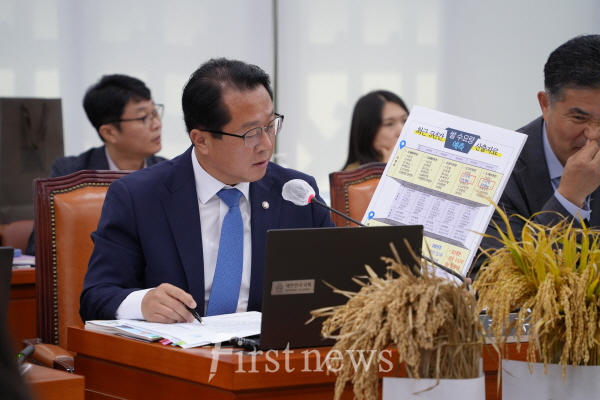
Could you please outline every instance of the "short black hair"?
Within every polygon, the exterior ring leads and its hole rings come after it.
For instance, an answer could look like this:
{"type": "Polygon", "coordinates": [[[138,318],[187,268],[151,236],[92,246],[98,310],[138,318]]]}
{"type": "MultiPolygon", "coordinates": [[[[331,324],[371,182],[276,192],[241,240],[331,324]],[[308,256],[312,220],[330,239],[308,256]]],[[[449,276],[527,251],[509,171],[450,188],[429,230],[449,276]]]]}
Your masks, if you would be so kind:
{"type": "MultiPolygon", "coordinates": [[[[141,80],[130,76],[118,74],[104,75],[99,81],[88,88],[83,100],[83,106],[90,122],[98,132],[101,126],[112,121],[120,119],[128,102],[132,100],[137,102],[151,99],[151,92],[141,80]]],[[[98,136],[104,141],[101,135],[98,136]]]]}
{"type": "Polygon", "coordinates": [[[408,112],[408,109],[402,99],[394,93],[384,90],[378,90],[369,93],[363,96],[357,101],[353,112],[350,133],[350,140],[348,154],[344,169],[349,165],[357,162],[361,165],[371,162],[378,162],[380,156],[373,145],[374,140],[377,133],[382,124],[382,114],[384,106],[386,102],[392,102],[397,104],[408,112]]]}
{"type": "Polygon", "coordinates": [[[544,86],[551,105],[563,99],[564,89],[595,89],[600,88],[600,35],[580,35],[568,41],[560,46],[551,53],[544,67],[544,86]]]}
{"type": "MultiPolygon", "coordinates": [[[[231,116],[223,100],[223,94],[226,89],[233,89],[239,91],[255,90],[261,84],[267,91],[272,101],[273,95],[269,75],[259,67],[242,61],[220,58],[216,58],[203,63],[191,76],[183,89],[182,104],[184,119],[188,134],[194,129],[201,129],[220,130],[231,120],[231,116]]],[[[212,134],[217,138],[223,135],[212,134]]]]}

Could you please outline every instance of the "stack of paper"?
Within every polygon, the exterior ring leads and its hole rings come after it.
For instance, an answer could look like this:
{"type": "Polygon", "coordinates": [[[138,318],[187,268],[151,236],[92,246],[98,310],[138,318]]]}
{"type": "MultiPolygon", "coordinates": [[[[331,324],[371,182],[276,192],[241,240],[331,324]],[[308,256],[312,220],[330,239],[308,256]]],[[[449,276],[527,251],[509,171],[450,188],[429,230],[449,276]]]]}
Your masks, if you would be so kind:
{"type": "Polygon", "coordinates": [[[85,329],[108,333],[112,333],[148,341],[154,341],[166,338],[170,343],[186,348],[197,347],[227,341],[233,337],[245,337],[260,334],[261,312],[246,312],[207,317],[202,318],[204,326],[197,321],[190,323],[184,323],[166,324],[135,320],[98,320],[86,322],[85,329]]]}
{"type": "Polygon", "coordinates": [[[19,250],[19,255],[14,257],[13,260],[13,268],[30,268],[35,266],[35,257],[33,256],[20,254],[19,250]]]}
{"type": "Polygon", "coordinates": [[[155,341],[163,338],[159,335],[158,335],[126,325],[127,320],[108,320],[104,321],[86,321],[85,329],[106,333],[117,334],[147,341],[155,341]]]}

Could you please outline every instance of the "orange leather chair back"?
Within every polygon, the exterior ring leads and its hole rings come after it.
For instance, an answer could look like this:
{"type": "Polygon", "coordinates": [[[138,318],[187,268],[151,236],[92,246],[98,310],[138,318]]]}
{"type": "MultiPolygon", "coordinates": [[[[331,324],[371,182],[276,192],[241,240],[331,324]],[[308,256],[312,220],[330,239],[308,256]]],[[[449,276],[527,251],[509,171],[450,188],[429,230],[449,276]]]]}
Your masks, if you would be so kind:
{"type": "Polygon", "coordinates": [[[79,315],[79,300],[88,263],[94,245],[89,234],[96,230],[105,196],[110,182],[123,176],[127,172],[99,171],[80,171],[64,177],[36,179],[37,191],[35,205],[36,229],[36,293],[38,310],[37,321],[37,335],[46,343],[55,344],[67,350],[67,327],[84,324],[79,315]]]}
{"type": "Polygon", "coordinates": [[[22,250],[23,254],[25,253],[29,238],[33,230],[34,220],[19,220],[8,224],[4,229],[2,233],[2,246],[11,247],[22,250]]]}
{"type": "MultiPolygon", "coordinates": [[[[362,220],[385,168],[386,163],[369,163],[363,165],[355,170],[335,172],[329,175],[330,181],[330,185],[331,207],[345,214],[358,221],[362,220]]],[[[357,225],[332,212],[332,219],[336,226],[355,226],[357,225]]]]}

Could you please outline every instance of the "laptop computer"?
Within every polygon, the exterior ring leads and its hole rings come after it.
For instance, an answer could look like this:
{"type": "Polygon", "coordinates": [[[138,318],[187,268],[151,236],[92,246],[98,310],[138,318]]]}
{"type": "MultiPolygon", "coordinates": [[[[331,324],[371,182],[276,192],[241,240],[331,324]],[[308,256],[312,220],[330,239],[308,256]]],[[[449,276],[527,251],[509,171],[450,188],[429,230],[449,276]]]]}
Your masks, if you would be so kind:
{"type": "Polygon", "coordinates": [[[324,340],[320,334],[324,318],[319,318],[308,324],[304,324],[311,318],[310,310],[343,304],[349,299],[335,292],[323,282],[328,283],[339,289],[356,292],[360,290],[360,286],[351,280],[353,276],[367,276],[365,265],[369,265],[379,276],[384,276],[387,265],[380,257],[394,257],[389,244],[394,243],[402,262],[410,266],[417,264],[404,242],[406,238],[414,253],[420,256],[423,239],[423,225],[393,226],[328,228],[271,230],[267,232],[267,240],[263,295],[261,331],[259,346],[260,350],[326,346],[335,344],[332,339],[324,340]]]}

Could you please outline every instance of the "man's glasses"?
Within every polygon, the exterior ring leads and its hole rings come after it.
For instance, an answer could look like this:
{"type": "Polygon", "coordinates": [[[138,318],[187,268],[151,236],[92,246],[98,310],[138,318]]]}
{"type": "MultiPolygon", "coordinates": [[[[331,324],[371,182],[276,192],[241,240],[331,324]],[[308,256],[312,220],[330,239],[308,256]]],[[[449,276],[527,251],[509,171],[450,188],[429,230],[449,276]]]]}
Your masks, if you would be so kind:
{"type": "Polygon", "coordinates": [[[271,137],[275,137],[280,131],[283,123],[284,115],[279,114],[275,113],[276,118],[271,121],[267,126],[263,127],[257,127],[252,129],[241,135],[227,133],[220,131],[214,130],[202,129],[202,131],[218,134],[242,138],[244,141],[244,145],[249,148],[255,147],[260,142],[260,138],[263,130],[271,137]]]}
{"type": "Polygon", "coordinates": [[[164,110],[164,106],[161,104],[155,104],[155,107],[153,111],[140,118],[120,119],[108,121],[107,123],[127,122],[132,121],[142,121],[146,128],[151,128],[152,123],[155,118],[162,119],[163,114],[164,110]]]}

